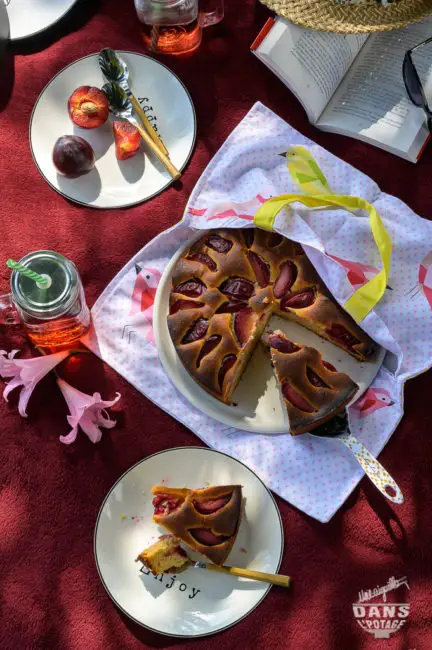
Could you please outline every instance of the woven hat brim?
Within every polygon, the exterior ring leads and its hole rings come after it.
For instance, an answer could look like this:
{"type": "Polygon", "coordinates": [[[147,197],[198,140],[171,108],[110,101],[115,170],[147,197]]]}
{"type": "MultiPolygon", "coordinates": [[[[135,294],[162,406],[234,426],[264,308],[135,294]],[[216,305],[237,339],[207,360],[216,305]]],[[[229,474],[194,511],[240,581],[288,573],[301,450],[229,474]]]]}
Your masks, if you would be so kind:
{"type": "Polygon", "coordinates": [[[317,30],[344,33],[367,33],[384,31],[402,27],[420,20],[432,14],[432,0],[401,0],[388,6],[379,5],[375,0],[367,4],[355,5],[338,5],[335,0],[259,0],[266,6],[281,16],[288,19],[297,24],[317,30]]]}

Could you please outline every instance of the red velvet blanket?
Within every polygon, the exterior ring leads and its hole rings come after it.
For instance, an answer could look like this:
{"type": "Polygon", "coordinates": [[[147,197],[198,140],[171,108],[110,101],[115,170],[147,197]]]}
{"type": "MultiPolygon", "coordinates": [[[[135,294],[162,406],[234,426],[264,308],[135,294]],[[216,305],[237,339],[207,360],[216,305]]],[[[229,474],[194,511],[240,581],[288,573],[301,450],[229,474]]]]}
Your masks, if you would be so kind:
{"type": "MultiPolygon", "coordinates": [[[[108,399],[118,389],[122,394],[117,428],[105,433],[101,443],[95,446],[82,434],[70,448],[59,443],[58,436],[67,432],[66,407],[51,375],[41,382],[31,400],[26,421],[19,417],[14,396],[8,405],[0,401],[1,480],[0,497],[1,607],[0,648],[7,650],[41,649],[88,650],[153,647],[224,649],[238,648],[326,650],[426,650],[432,647],[431,579],[432,501],[431,373],[410,381],[406,388],[406,415],[380,458],[401,486],[407,501],[400,507],[391,507],[365,478],[330,524],[317,523],[278,498],[285,530],[285,552],[281,571],[294,577],[291,591],[273,588],[263,603],[240,624],[216,636],[195,641],[179,641],[153,634],[132,623],[115,608],[99,581],[93,556],[93,531],[98,509],[108,489],[127,468],[150,453],[175,446],[200,444],[190,431],[166,415],[98,360],[87,358],[67,368],[76,385],[87,392],[98,390],[108,399]],[[360,591],[384,585],[391,576],[408,578],[410,613],[405,626],[387,640],[378,640],[358,626],[351,609],[360,591]]],[[[252,104],[259,99],[302,132],[375,179],[384,191],[397,195],[425,218],[432,208],[431,147],[416,166],[354,140],[322,133],[310,126],[296,98],[248,51],[250,45],[269,13],[253,0],[228,1],[225,22],[205,31],[201,49],[191,59],[167,61],[188,87],[197,111],[198,141],[180,188],[172,188],[143,205],[126,210],[96,211],[68,203],[45,183],[33,163],[28,142],[28,126],[32,107],[45,84],[63,67],[78,58],[106,47],[143,51],[140,33],[132,1],[80,2],[61,24],[32,42],[15,45],[0,82],[0,290],[8,290],[5,260],[42,247],[60,251],[77,262],[91,305],[109,281],[139,248],[181,216],[188,196],[205,165],[252,104]]],[[[0,328],[0,349],[25,346],[20,333],[0,328]]]]}

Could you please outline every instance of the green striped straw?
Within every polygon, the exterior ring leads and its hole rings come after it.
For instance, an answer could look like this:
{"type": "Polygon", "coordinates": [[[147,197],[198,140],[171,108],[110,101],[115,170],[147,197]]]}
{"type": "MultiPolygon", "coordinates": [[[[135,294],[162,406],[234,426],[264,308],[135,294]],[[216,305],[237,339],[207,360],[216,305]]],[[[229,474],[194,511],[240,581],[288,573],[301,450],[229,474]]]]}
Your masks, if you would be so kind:
{"type": "Polygon", "coordinates": [[[48,276],[44,276],[37,273],[33,271],[29,268],[9,258],[6,263],[9,268],[36,282],[38,286],[45,287],[43,286],[47,284],[49,280],[48,276]]]}

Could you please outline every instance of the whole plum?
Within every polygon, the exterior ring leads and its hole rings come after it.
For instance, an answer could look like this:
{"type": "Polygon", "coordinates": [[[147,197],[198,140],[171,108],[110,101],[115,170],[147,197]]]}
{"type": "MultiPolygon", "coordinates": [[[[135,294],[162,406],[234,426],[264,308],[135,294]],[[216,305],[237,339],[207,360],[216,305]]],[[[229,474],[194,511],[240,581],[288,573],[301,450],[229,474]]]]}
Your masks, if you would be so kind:
{"type": "Polygon", "coordinates": [[[60,174],[70,178],[74,178],[82,175],[92,170],[95,164],[95,157],[94,150],[88,142],[79,136],[69,135],[64,135],[56,140],[53,150],[53,163],[60,174]]]}

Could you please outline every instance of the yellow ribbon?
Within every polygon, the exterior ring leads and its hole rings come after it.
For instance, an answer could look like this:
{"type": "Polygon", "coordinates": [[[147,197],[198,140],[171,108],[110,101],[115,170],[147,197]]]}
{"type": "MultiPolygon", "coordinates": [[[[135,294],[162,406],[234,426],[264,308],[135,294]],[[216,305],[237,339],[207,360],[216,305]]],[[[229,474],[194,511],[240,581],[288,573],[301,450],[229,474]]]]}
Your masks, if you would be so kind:
{"type": "MultiPolygon", "coordinates": [[[[265,202],[257,211],[254,218],[254,224],[258,227],[268,230],[272,230],[276,216],[283,208],[295,202],[299,202],[310,208],[324,208],[331,207],[348,209],[348,211],[363,210],[369,214],[369,221],[372,233],[383,263],[381,271],[363,286],[357,289],[344,305],[345,310],[350,314],[357,323],[361,322],[375,306],[383,296],[388,283],[392,249],[392,242],[390,236],[374,206],[362,198],[345,195],[327,194],[318,194],[314,193],[308,194],[288,194],[274,197],[265,202]]],[[[294,178],[296,184],[298,184],[298,178],[294,178]]]]}

